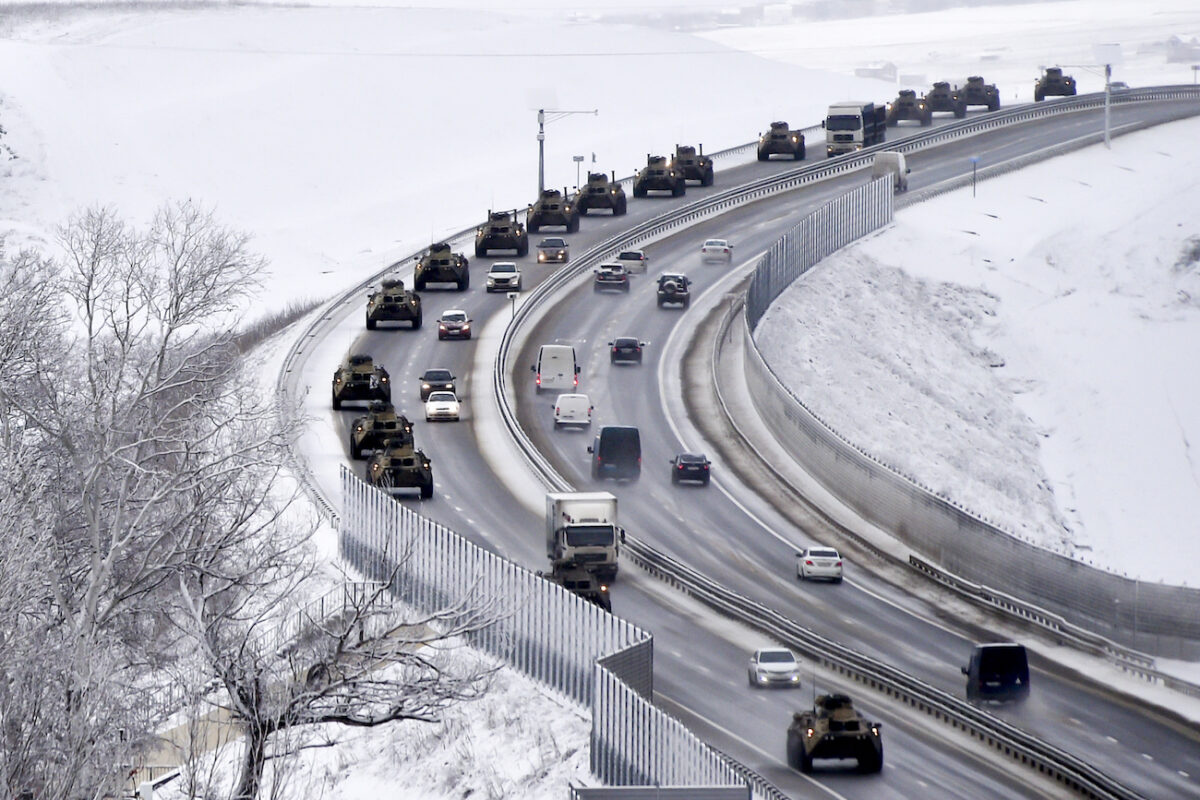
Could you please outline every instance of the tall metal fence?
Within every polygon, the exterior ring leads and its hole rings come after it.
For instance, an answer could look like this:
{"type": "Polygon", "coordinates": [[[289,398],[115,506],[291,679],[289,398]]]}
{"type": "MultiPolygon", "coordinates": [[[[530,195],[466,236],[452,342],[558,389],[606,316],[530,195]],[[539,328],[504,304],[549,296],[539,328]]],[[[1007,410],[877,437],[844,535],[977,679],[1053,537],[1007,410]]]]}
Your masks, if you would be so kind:
{"type": "MultiPolygon", "coordinates": [[[[1157,654],[1189,658],[1200,656],[1200,589],[1143,582],[1110,573],[1026,542],[985,521],[981,516],[888,466],[829,426],[779,379],[748,335],[743,337],[746,380],[758,411],[791,455],[859,514],[887,530],[953,574],[1036,603],[1089,630],[1100,631],[1125,644],[1157,654]]],[[[772,301],[790,284],[824,256],[892,219],[892,201],[877,194],[878,181],[815,212],[769,250],[758,266],[747,297],[744,323],[751,333],[772,301]]]]}
{"type": "Polygon", "coordinates": [[[471,644],[592,710],[591,769],[597,779],[609,785],[746,786],[746,781],[717,753],[652,703],[653,640],[650,634],[508,560],[480,548],[443,525],[422,516],[365,483],[343,466],[339,547],[343,558],[369,579],[388,583],[394,598],[425,613],[493,604],[501,614],[499,620],[468,636],[471,644]]]}

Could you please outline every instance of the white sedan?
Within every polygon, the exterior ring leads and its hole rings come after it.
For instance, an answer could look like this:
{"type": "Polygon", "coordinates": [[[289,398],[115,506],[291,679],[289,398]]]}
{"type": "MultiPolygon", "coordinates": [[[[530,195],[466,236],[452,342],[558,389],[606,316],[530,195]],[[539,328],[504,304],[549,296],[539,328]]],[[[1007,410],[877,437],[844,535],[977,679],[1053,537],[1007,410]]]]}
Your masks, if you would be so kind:
{"type": "Polygon", "coordinates": [[[732,260],[732,246],[727,240],[721,239],[708,239],[702,245],[701,249],[702,261],[722,261],[729,265],[732,260]]]}
{"type": "Polygon", "coordinates": [[[785,648],[772,647],[758,650],[751,657],[748,670],[749,685],[753,688],[777,687],[800,688],[800,667],[793,653],[785,648]]]}
{"type": "Polygon", "coordinates": [[[837,584],[843,581],[843,561],[838,551],[834,548],[823,546],[808,547],[797,555],[797,577],[801,580],[806,580],[810,578],[826,578],[837,584]]]}
{"type": "Polygon", "coordinates": [[[460,417],[460,403],[455,393],[448,391],[435,391],[430,393],[425,403],[425,421],[458,421],[460,417]]]}

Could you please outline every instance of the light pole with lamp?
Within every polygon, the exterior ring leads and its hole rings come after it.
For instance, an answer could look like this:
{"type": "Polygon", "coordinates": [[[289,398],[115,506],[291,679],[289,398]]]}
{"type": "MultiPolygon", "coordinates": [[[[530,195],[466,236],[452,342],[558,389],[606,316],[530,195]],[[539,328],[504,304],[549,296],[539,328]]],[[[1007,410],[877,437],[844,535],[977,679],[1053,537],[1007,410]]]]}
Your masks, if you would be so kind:
{"type": "Polygon", "coordinates": [[[583,111],[544,109],[538,109],[538,132],[537,137],[539,153],[538,178],[538,197],[540,198],[545,187],[544,182],[544,155],[545,125],[547,121],[551,122],[571,114],[587,114],[598,115],[598,109],[583,111]],[[546,119],[549,114],[551,119],[546,119]]]}

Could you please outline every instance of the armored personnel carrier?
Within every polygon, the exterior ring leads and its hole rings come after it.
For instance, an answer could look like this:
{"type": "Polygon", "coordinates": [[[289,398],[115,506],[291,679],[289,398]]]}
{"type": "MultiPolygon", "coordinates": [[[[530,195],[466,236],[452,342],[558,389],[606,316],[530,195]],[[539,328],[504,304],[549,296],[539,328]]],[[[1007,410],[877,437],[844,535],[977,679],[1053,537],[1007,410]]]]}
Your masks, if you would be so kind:
{"type": "Polygon", "coordinates": [[[381,366],[376,366],[371,356],[364,354],[351,354],[335,371],[332,381],[332,408],[339,411],[343,402],[380,400],[390,402],[391,398],[391,385],[389,373],[381,366]]]}
{"type": "Polygon", "coordinates": [[[958,89],[959,96],[965,106],[986,106],[989,111],[994,111],[1000,109],[1000,93],[995,84],[986,84],[984,78],[980,76],[972,76],[967,78],[966,83],[958,89]]]}
{"type": "Polygon", "coordinates": [[[657,306],[661,308],[665,305],[670,304],[680,305],[684,308],[690,307],[690,279],[684,275],[665,273],[658,277],[657,286],[657,306]]]}
{"type": "Polygon", "coordinates": [[[410,441],[406,442],[397,440],[385,442],[383,448],[373,453],[366,466],[366,479],[371,485],[390,491],[405,488],[418,488],[422,499],[430,499],[433,494],[433,479],[430,459],[410,441]]]}
{"type": "Polygon", "coordinates": [[[469,286],[469,261],[463,254],[453,253],[448,243],[440,242],[432,245],[427,252],[420,257],[414,271],[414,285],[416,290],[422,291],[430,282],[455,283],[458,291],[466,291],[469,286]]]}
{"type": "Polygon", "coordinates": [[[712,186],[714,182],[714,166],[711,158],[703,154],[702,144],[697,152],[697,147],[676,145],[675,154],[672,165],[676,172],[682,174],[684,180],[692,180],[699,181],[701,186],[712,186]]]}
{"type": "Polygon", "coordinates": [[[686,190],[686,183],[682,175],[677,172],[667,158],[663,156],[647,154],[647,166],[637,173],[634,180],[633,193],[635,197],[646,197],[648,191],[655,190],[670,191],[673,197],[679,197],[684,195],[686,190]]]}
{"type": "Polygon", "coordinates": [[[816,697],[812,710],[795,712],[787,733],[787,758],[789,766],[805,773],[812,772],[814,759],[857,759],[859,772],[868,773],[880,772],[883,762],[883,750],[879,723],[869,721],[856,709],[848,696],[841,694],[827,694],[816,697]]]}
{"type": "Polygon", "coordinates": [[[759,161],[768,161],[771,155],[789,155],[795,160],[803,160],[806,156],[806,148],[804,135],[800,130],[790,130],[786,121],[776,121],[771,123],[768,131],[760,136],[757,151],[757,157],[759,161]]]}
{"type": "Polygon", "coordinates": [[[363,458],[364,451],[376,451],[382,448],[386,442],[413,444],[412,423],[403,415],[398,415],[390,402],[375,401],[369,404],[367,414],[356,418],[352,423],[349,436],[350,455],[355,460],[363,458]]]}
{"type": "Polygon", "coordinates": [[[555,564],[551,573],[537,573],[542,577],[559,584],[569,591],[611,613],[611,601],[607,585],[600,581],[594,573],[581,566],[573,563],[567,564],[555,564]]]}
{"type": "Polygon", "coordinates": [[[406,289],[403,281],[399,279],[383,279],[380,284],[380,288],[369,294],[366,311],[366,328],[374,331],[380,321],[406,321],[411,323],[412,329],[420,329],[422,322],[422,311],[420,295],[406,289]]]}
{"type": "Polygon", "coordinates": [[[1071,76],[1064,75],[1061,68],[1057,67],[1045,68],[1044,75],[1035,83],[1034,98],[1038,103],[1048,96],[1073,96],[1077,94],[1077,89],[1075,81],[1071,76]]]}
{"type": "Polygon", "coordinates": [[[910,89],[902,89],[895,100],[888,105],[886,120],[887,126],[894,126],[903,120],[917,120],[921,126],[926,126],[932,123],[932,111],[928,109],[924,98],[918,98],[915,91],[910,89]]]}
{"type": "Polygon", "coordinates": [[[966,114],[966,105],[959,96],[958,92],[952,88],[949,82],[940,81],[934,83],[931,89],[924,96],[926,107],[929,113],[940,112],[953,112],[956,118],[963,118],[966,114]]]}
{"type": "Polygon", "coordinates": [[[625,191],[621,184],[616,180],[614,171],[611,181],[606,174],[589,172],[587,183],[576,197],[576,204],[581,215],[586,215],[591,209],[610,209],[614,216],[625,215],[627,208],[627,203],[625,191]]]}
{"type": "Polygon", "coordinates": [[[560,225],[565,226],[568,233],[578,232],[579,226],[579,209],[566,195],[565,191],[561,192],[555,189],[545,189],[534,204],[527,210],[526,226],[530,232],[537,232],[545,225],[555,226],[560,225]]]}
{"type": "Polygon", "coordinates": [[[529,238],[525,227],[517,218],[517,212],[489,212],[487,221],[477,229],[475,241],[475,256],[480,257],[486,256],[489,250],[515,250],[518,257],[527,256],[529,249],[529,238]]]}

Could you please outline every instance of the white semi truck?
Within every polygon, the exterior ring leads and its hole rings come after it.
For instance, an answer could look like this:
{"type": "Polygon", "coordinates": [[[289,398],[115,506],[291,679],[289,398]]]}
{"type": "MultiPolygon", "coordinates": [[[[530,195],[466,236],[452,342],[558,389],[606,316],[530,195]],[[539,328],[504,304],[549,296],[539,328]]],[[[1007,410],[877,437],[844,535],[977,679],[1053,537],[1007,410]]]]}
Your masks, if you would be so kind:
{"type": "Polygon", "coordinates": [[[823,124],[826,132],[827,156],[831,157],[842,154],[850,153],[884,142],[886,137],[886,106],[863,101],[844,101],[830,106],[823,124]]]}
{"type": "Polygon", "coordinates": [[[571,565],[583,568],[593,573],[604,583],[614,579],[618,570],[618,548],[625,532],[617,524],[617,498],[609,492],[583,492],[567,493],[558,492],[546,494],[546,534],[547,554],[554,567],[571,565]]]}

